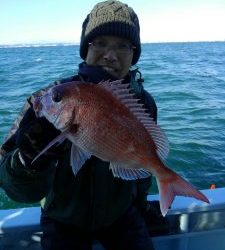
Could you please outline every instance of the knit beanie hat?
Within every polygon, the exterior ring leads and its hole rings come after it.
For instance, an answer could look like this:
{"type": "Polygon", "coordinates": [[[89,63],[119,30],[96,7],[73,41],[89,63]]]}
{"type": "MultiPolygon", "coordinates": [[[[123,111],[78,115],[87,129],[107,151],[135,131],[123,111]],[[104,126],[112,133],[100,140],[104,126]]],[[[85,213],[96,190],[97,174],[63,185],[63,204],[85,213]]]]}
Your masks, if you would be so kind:
{"type": "Polygon", "coordinates": [[[133,9],[126,4],[119,1],[108,0],[108,1],[101,2],[95,5],[91,12],[87,16],[83,23],[82,30],[80,45],[80,54],[81,58],[85,60],[87,53],[89,44],[88,43],[92,42],[95,37],[103,35],[107,35],[118,36],[122,38],[128,39],[135,47],[133,55],[132,65],[136,64],[140,56],[141,51],[140,36],[140,32],[139,21],[137,16],[133,9]]]}

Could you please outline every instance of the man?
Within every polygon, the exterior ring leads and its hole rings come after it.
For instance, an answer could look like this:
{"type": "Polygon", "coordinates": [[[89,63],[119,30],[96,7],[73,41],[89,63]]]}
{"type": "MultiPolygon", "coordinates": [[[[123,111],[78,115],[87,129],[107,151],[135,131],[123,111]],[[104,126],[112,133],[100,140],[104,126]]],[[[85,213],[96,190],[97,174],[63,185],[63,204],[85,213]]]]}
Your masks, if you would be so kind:
{"type": "MultiPolygon", "coordinates": [[[[14,127],[14,131],[8,139],[2,146],[2,157],[0,171],[0,183],[10,198],[22,202],[36,202],[41,200],[42,207],[41,224],[43,230],[42,245],[43,250],[69,249],[90,249],[94,240],[98,240],[107,250],[149,250],[154,249],[144,220],[142,216],[142,211],[145,207],[147,191],[151,184],[151,178],[126,181],[119,178],[114,178],[107,162],[101,160],[94,156],[87,160],[75,178],[70,165],[70,155],[71,143],[67,140],[59,146],[51,149],[37,160],[34,164],[30,164],[35,156],[54,138],[60,133],[44,118],[36,118],[32,105],[33,97],[39,92],[32,95],[27,101],[24,108],[24,116],[19,120],[19,126],[14,127]]],[[[129,83],[132,90],[145,106],[145,107],[156,122],[157,116],[157,110],[154,100],[143,88],[141,78],[137,79],[138,70],[129,70],[132,65],[136,64],[140,56],[141,51],[139,21],[137,16],[133,9],[118,1],[105,1],[95,5],[92,11],[83,22],[80,47],[80,55],[84,62],[79,65],[78,75],[54,83],[60,84],[76,80],[87,82],[98,83],[103,80],[110,80],[123,79],[123,83],[129,83]]]]}

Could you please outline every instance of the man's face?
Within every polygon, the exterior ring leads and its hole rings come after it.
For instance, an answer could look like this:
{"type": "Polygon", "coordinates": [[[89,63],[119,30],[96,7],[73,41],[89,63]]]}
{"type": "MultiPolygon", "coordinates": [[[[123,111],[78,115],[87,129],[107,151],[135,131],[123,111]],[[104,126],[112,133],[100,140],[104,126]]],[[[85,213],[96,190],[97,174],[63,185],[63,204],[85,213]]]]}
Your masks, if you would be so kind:
{"type": "Polygon", "coordinates": [[[99,36],[94,39],[92,43],[90,43],[86,59],[86,64],[94,66],[100,66],[104,69],[111,75],[118,79],[124,78],[127,74],[131,65],[133,56],[133,49],[135,49],[129,41],[115,36],[99,36]]]}

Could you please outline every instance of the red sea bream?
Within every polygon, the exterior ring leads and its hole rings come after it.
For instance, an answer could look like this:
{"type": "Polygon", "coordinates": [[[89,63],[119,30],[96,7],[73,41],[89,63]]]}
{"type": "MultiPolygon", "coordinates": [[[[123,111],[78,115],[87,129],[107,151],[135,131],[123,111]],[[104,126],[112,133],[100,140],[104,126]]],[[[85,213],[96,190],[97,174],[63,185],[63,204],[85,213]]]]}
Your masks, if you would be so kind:
{"type": "Polygon", "coordinates": [[[166,166],[163,162],[169,152],[167,139],[165,135],[134,96],[130,92],[129,86],[118,81],[111,82],[107,81],[96,84],[76,82],[71,82],[55,86],[49,89],[41,96],[35,99],[34,106],[37,116],[44,116],[58,129],[63,132],[41,152],[36,158],[54,144],[60,142],[66,138],[72,142],[71,157],[71,164],[75,176],[89,156],[94,155],[103,160],[110,162],[110,168],[114,177],[118,177],[128,180],[149,177],[152,173],[156,178],[160,196],[160,205],[161,211],[164,216],[167,212],[176,195],[190,196],[208,203],[208,198],[180,176],[166,166]]]}

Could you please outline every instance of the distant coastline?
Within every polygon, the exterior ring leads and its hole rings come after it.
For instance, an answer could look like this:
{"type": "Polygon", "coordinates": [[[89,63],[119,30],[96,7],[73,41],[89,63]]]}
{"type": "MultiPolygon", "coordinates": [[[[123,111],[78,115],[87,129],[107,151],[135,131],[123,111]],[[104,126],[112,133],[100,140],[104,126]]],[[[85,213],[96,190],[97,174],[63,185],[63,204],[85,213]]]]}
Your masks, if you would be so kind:
{"type": "MultiPolygon", "coordinates": [[[[81,43],[77,42],[36,42],[32,43],[20,43],[4,44],[0,44],[0,48],[11,48],[28,47],[47,47],[66,46],[77,46],[81,43]]],[[[145,44],[159,44],[172,43],[176,44],[187,43],[224,43],[225,41],[218,41],[214,40],[216,41],[150,41],[142,42],[143,46],[145,44]]]]}
{"type": "Polygon", "coordinates": [[[16,48],[23,47],[48,47],[65,46],[72,46],[79,45],[79,43],[75,43],[61,42],[53,42],[47,43],[49,42],[43,42],[45,43],[39,42],[41,43],[23,43],[7,44],[0,44],[0,48],[13,48],[18,47],[16,48]]]}

